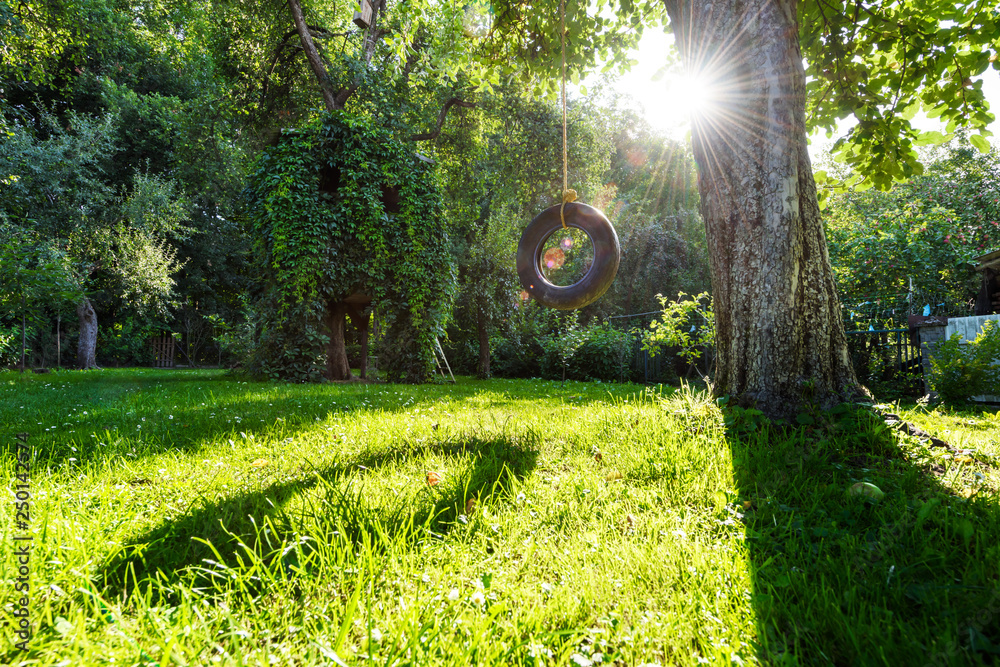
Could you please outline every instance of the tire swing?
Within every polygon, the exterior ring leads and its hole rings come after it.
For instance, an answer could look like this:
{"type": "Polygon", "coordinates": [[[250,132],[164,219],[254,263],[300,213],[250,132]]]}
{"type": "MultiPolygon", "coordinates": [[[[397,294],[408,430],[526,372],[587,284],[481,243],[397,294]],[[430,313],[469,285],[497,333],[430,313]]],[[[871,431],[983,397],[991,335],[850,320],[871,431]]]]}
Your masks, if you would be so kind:
{"type": "Polygon", "coordinates": [[[575,203],[577,192],[568,188],[568,162],[567,139],[565,42],[565,9],[561,1],[562,93],[562,114],[563,184],[562,203],[548,208],[535,217],[524,231],[518,245],[516,265],[520,283],[526,292],[543,306],[561,310],[579,309],[595,301],[606,292],[615,278],[620,261],[620,246],[616,232],[607,217],[598,209],[582,203],[575,203]],[[560,229],[567,230],[571,227],[583,231],[592,243],[594,254],[593,261],[584,276],[576,283],[566,286],[555,285],[545,277],[542,266],[545,259],[545,243],[551,235],[560,229]]]}

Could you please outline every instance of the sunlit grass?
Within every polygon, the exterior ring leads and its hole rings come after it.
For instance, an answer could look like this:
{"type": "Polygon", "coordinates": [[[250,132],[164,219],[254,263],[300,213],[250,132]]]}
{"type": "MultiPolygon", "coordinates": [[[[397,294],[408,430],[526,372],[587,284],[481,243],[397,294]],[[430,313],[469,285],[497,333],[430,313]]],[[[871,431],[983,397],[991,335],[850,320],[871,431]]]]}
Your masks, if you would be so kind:
{"type": "MultiPolygon", "coordinates": [[[[897,440],[854,412],[810,415],[796,429],[775,429],[687,390],[567,382],[459,379],[458,385],[288,385],[246,382],[208,371],[107,371],[36,376],[0,375],[0,410],[5,448],[0,482],[13,488],[13,434],[27,432],[36,453],[32,477],[31,613],[35,631],[28,653],[17,652],[10,631],[0,641],[0,659],[11,664],[383,664],[666,665],[783,663],[794,664],[925,664],[974,664],[990,658],[984,639],[1000,642],[992,597],[999,574],[995,416],[990,413],[920,413],[923,427],[976,451],[966,460],[945,462],[943,476],[931,474],[941,455],[910,439],[897,440]],[[874,482],[887,493],[880,504],[844,493],[856,481],[874,482]]],[[[11,623],[15,566],[10,548],[0,558],[2,621],[11,623]]],[[[12,543],[13,501],[0,514],[4,545],[12,543]]]]}
{"type": "MultiPolygon", "coordinates": [[[[705,446],[720,434],[721,422],[706,412],[701,433],[691,431],[689,417],[662,409],[664,397],[634,386],[528,381],[462,381],[456,386],[333,385],[301,386],[243,383],[208,372],[105,371],[9,380],[1,396],[8,432],[28,431],[39,456],[33,475],[36,543],[31,572],[38,586],[32,605],[37,631],[26,659],[96,663],[154,660],[162,664],[332,664],[334,653],[350,663],[365,655],[382,665],[400,660],[436,664],[579,664],[622,661],[696,664],[741,653],[749,661],[753,621],[741,524],[728,521],[736,494],[728,450],[705,446]],[[428,487],[428,472],[438,473],[441,482],[428,487]]],[[[9,486],[12,467],[7,462],[2,479],[9,486]]],[[[5,536],[11,533],[10,513],[4,514],[5,536]]],[[[13,565],[5,553],[3,579],[13,565]]]]}

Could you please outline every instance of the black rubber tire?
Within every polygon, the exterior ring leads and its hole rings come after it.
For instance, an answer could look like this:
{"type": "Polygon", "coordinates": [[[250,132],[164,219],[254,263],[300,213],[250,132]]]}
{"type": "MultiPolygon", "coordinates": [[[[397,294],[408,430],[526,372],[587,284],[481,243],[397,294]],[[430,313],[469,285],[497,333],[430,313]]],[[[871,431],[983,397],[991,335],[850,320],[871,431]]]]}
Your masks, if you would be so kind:
{"type": "Polygon", "coordinates": [[[552,233],[562,228],[560,216],[560,204],[550,207],[534,218],[522,234],[517,251],[516,264],[520,281],[525,291],[544,306],[562,310],[578,309],[592,303],[605,293],[615,278],[620,261],[620,245],[614,228],[601,211],[589,205],[569,202],[565,207],[566,226],[580,229],[588,235],[593,245],[594,259],[589,270],[580,281],[568,286],[556,286],[545,279],[540,268],[544,243],[552,233]]]}

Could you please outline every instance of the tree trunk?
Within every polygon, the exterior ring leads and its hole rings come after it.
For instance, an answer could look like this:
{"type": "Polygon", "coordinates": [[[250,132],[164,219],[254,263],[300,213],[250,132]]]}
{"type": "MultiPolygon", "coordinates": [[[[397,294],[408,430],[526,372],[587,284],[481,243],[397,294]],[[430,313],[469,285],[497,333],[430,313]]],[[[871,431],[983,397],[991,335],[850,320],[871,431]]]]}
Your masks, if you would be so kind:
{"type": "Polygon", "coordinates": [[[490,377],[491,372],[490,367],[490,360],[488,318],[485,305],[480,305],[478,309],[477,322],[477,327],[479,346],[479,358],[477,370],[478,377],[485,379],[490,377]]]}
{"type": "Polygon", "coordinates": [[[26,360],[25,362],[26,352],[26,297],[22,295],[22,350],[20,364],[20,371],[23,375],[25,371],[26,360]]]}
{"type": "Polygon", "coordinates": [[[802,410],[810,400],[823,407],[858,397],[861,392],[849,356],[808,153],[805,126],[805,80],[799,43],[795,0],[664,0],[687,72],[712,87],[714,101],[692,121],[693,152],[698,165],[701,208],[707,231],[717,332],[716,394],[733,396],[739,405],[756,407],[772,418],[787,418],[802,410]]]}
{"type": "Polygon", "coordinates": [[[367,380],[367,363],[369,348],[369,330],[372,313],[366,312],[364,307],[348,306],[347,312],[358,333],[361,351],[360,368],[360,377],[367,380]]]}
{"type": "Polygon", "coordinates": [[[79,336],[77,356],[78,365],[81,370],[96,368],[96,343],[98,328],[96,313],[89,299],[85,297],[76,308],[79,319],[79,336]]]}
{"type": "Polygon", "coordinates": [[[347,309],[346,304],[340,300],[328,305],[326,317],[326,326],[328,330],[329,340],[327,351],[327,358],[325,378],[336,381],[350,380],[352,376],[346,354],[345,337],[345,325],[347,309]]]}

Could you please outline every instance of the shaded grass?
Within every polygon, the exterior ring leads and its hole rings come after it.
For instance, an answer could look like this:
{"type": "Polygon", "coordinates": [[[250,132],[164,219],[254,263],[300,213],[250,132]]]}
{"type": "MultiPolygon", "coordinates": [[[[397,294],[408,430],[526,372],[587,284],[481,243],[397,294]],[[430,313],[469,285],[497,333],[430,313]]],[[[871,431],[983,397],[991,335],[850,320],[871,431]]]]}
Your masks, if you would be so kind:
{"type": "MultiPolygon", "coordinates": [[[[210,371],[129,371],[0,378],[4,433],[29,432],[35,451],[31,611],[36,631],[28,653],[16,652],[9,631],[0,642],[0,659],[15,664],[360,664],[857,664],[989,664],[999,634],[997,476],[991,415],[911,414],[926,430],[978,449],[960,461],[898,436],[856,411],[806,415],[795,428],[776,429],[745,413],[721,412],[713,401],[691,391],[576,383],[460,379],[456,386],[246,384],[210,371]],[[873,481],[887,493],[878,504],[844,493],[855,481],[873,481]]],[[[0,558],[2,621],[11,623],[14,562],[8,549],[0,558]]],[[[0,478],[11,489],[13,464],[5,455],[0,478]]],[[[12,510],[0,522],[6,544],[13,531],[12,510]]]]}
{"type": "MultiPolygon", "coordinates": [[[[898,434],[867,412],[843,409],[839,414],[809,415],[792,436],[767,425],[754,432],[730,433],[737,479],[746,514],[748,556],[753,570],[753,592],[761,654],[774,664],[868,664],[945,665],[992,664],[1000,652],[996,644],[1000,637],[1000,547],[1000,514],[996,504],[997,470],[992,464],[968,460],[942,469],[935,461],[946,455],[943,450],[929,455],[926,444],[898,434]],[[886,495],[881,501],[844,493],[857,482],[875,483],[886,495]]],[[[982,451],[982,461],[991,460],[996,442],[982,451]]]]}

